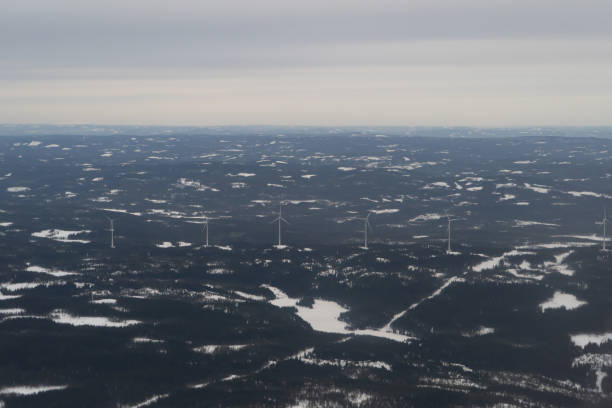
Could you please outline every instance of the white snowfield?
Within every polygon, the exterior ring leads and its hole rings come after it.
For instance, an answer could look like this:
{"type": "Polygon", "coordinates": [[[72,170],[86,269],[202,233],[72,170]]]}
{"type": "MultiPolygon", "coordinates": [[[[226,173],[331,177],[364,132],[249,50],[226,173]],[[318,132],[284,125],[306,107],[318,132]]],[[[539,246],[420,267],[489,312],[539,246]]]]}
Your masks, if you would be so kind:
{"type": "Polygon", "coordinates": [[[290,359],[300,360],[303,364],[322,366],[332,366],[344,368],[352,367],[363,368],[369,368],[382,369],[388,371],[392,371],[391,367],[388,363],[381,361],[359,361],[339,359],[332,359],[334,360],[316,358],[314,355],[314,348],[309,348],[291,357],[290,359]]]}
{"type": "Polygon", "coordinates": [[[297,315],[305,321],[316,331],[332,333],[358,335],[366,335],[384,338],[399,342],[405,342],[413,338],[412,337],[379,329],[353,330],[346,328],[346,323],[340,320],[340,315],[349,310],[332,301],[315,299],[312,309],[310,308],[298,305],[299,299],[290,297],[279,289],[269,285],[260,285],[274,293],[275,299],[268,302],[278,307],[294,307],[298,310],[297,315]]]}
{"type": "Polygon", "coordinates": [[[612,332],[608,333],[596,334],[578,334],[570,335],[570,339],[574,345],[583,349],[589,344],[593,344],[599,346],[612,340],[612,332]]]}
{"type": "Polygon", "coordinates": [[[155,204],[163,204],[167,203],[167,201],[162,199],[153,199],[145,198],[145,200],[155,204]]]}
{"type": "Polygon", "coordinates": [[[91,301],[91,303],[96,304],[116,304],[117,302],[117,300],[112,298],[101,298],[103,299],[98,299],[91,301]]]}
{"type": "Polygon", "coordinates": [[[574,271],[565,264],[564,265],[565,260],[575,251],[569,251],[561,254],[555,255],[555,262],[544,262],[545,267],[562,274],[568,276],[573,276],[574,271]]]}
{"type": "Polygon", "coordinates": [[[0,309],[0,315],[13,315],[24,314],[25,312],[25,310],[21,308],[8,308],[4,309],[0,309]]]}
{"type": "Polygon", "coordinates": [[[392,214],[397,213],[401,210],[397,209],[382,209],[380,210],[371,210],[371,212],[378,215],[381,214],[392,214]]]}
{"type": "Polygon", "coordinates": [[[271,203],[271,201],[269,200],[251,200],[252,203],[257,204],[264,206],[271,203]]]}
{"type": "Polygon", "coordinates": [[[501,261],[507,257],[523,255],[530,255],[535,254],[534,252],[520,251],[514,249],[505,253],[500,256],[491,258],[476,265],[472,268],[473,271],[478,272],[482,272],[483,270],[492,269],[498,266],[501,261]]]}
{"type": "Polygon", "coordinates": [[[153,405],[162,399],[169,397],[169,394],[158,394],[160,395],[155,395],[149,398],[134,405],[120,405],[121,407],[126,408],[142,408],[153,405]]]}
{"type": "Polygon", "coordinates": [[[127,214],[135,216],[140,216],[143,214],[139,212],[130,212],[124,209],[103,208],[102,208],[99,210],[110,212],[118,213],[127,214]]]}
{"type": "Polygon", "coordinates": [[[191,180],[185,178],[181,178],[178,180],[178,184],[186,187],[190,187],[194,188],[198,191],[205,191],[209,190],[213,192],[217,192],[221,191],[215,188],[204,185],[197,181],[191,180]]]}
{"type": "Polygon", "coordinates": [[[255,295],[236,290],[232,292],[243,298],[252,300],[257,301],[266,301],[266,298],[263,296],[255,295]]]}
{"type": "Polygon", "coordinates": [[[584,247],[596,245],[592,243],[578,242],[553,242],[551,243],[545,243],[537,244],[530,246],[533,248],[558,249],[563,248],[584,247]]]}
{"type": "Polygon", "coordinates": [[[149,337],[136,337],[132,338],[132,343],[143,344],[159,344],[164,343],[164,340],[148,338],[149,337]]]}
{"type": "Polygon", "coordinates": [[[19,386],[15,386],[5,387],[0,389],[0,395],[15,396],[28,396],[46,392],[63,390],[67,388],[67,385],[39,385],[35,386],[29,385],[23,385],[19,386]]]}
{"type": "Polygon", "coordinates": [[[8,300],[15,299],[21,297],[21,295],[4,295],[1,291],[0,294],[0,301],[4,300],[8,300]]]}
{"type": "Polygon", "coordinates": [[[121,328],[130,326],[142,323],[136,320],[112,320],[107,317],[96,317],[74,316],[62,310],[54,310],[50,316],[51,320],[59,324],[66,324],[74,326],[87,326],[98,327],[121,328]]]}
{"type": "Polygon", "coordinates": [[[75,231],[56,229],[50,229],[37,232],[31,234],[32,236],[40,238],[46,238],[55,240],[60,242],[73,243],[79,243],[86,244],[91,242],[89,240],[75,239],[71,239],[76,235],[84,234],[88,234],[92,231],[88,230],[83,230],[75,231]]]}
{"type": "Polygon", "coordinates": [[[604,194],[588,191],[569,191],[565,193],[574,197],[580,197],[587,196],[585,197],[606,198],[611,199],[612,195],[604,194]]]}
{"type": "Polygon", "coordinates": [[[20,282],[4,283],[0,284],[0,288],[1,288],[9,292],[13,292],[28,289],[32,289],[41,286],[47,287],[55,285],[61,285],[66,284],[66,281],[59,281],[37,282],[20,282]]]}
{"type": "Polygon", "coordinates": [[[450,186],[447,182],[441,181],[437,181],[439,182],[433,182],[423,187],[423,189],[446,188],[450,188],[450,186]]]}
{"type": "MultiPolygon", "coordinates": [[[[544,276],[541,272],[546,273],[556,272],[568,276],[572,276],[575,272],[565,263],[566,259],[574,252],[572,250],[555,255],[555,261],[547,261],[535,268],[534,268],[525,260],[517,267],[521,270],[525,270],[539,273],[537,274],[526,274],[518,272],[516,268],[508,268],[506,271],[519,278],[542,280],[544,276]]],[[[552,244],[539,244],[528,246],[520,246],[499,256],[488,259],[472,267],[473,272],[480,272],[495,268],[504,260],[511,257],[516,257],[526,255],[534,255],[536,252],[528,251],[523,251],[520,249],[541,248],[553,249],[560,248],[574,247],[576,243],[569,243],[561,244],[554,243],[552,244]]]]}
{"type": "Polygon", "coordinates": [[[587,304],[587,302],[579,300],[573,295],[571,294],[564,293],[560,291],[556,291],[553,296],[553,297],[539,305],[541,311],[544,312],[549,309],[558,309],[563,308],[567,310],[572,310],[578,308],[587,304]]]}
{"type": "Polygon", "coordinates": [[[539,226],[557,227],[561,226],[559,224],[534,221],[520,220],[515,220],[515,222],[514,226],[517,227],[539,226]]]}
{"type": "Polygon", "coordinates": [[[48,268],[39,266],[31,265],[26,268],[26,272],[42,273],[57,277],[61,277],[73,275],[76,275],[77,273],[48,268]]]}
{"type": "Polygon", "coordinates": [[[31,191],[29,187],[19,186],[16,186],[12,187],[8,187],[7,190],[8,192],[15,193],[31,191]]]}
{"type": "Polygon", "coordinates": [[[498,183],[495,188],[497,189],[506,188],[515,188],[518,186],[514,183],[498,183]]]}
{"type": "Polygon", "coordinates": [[[176,243],[176,245],[171,242],[167,241],[164,241],[164,242],[156,244],[156,247],[164,249],[167,248],[173,248],[180,247],[178,248],[186,247],[190,247],[192,244],[189,242],[180,241],[176,243]]]}
{"type": "Polygon", "coordinates": [[[213,354],[217,352],[226,351],[239,351],[249,346],[248,344],[240,344],[238,345],[206,345],[194,348],[195,352],[207,354],[213,354]]]}
{"type": "Polygon", "coordinates": [[[409,220],[408,222],[416,222],[427,221],[438,220],[444,217],[442,216],[444,215],[433,213],[430,213],[426,214],[420,215],[409,220]]]}
{"type": "MultiPolygon", "coordinates": [[[[556,235],[553,237],[560,237],[578,239],[590,241],[602,242],[603,241],[603,237],[602,236],[593,234],[594,235],[556,235]]],[[[608,240],[610,240],[610,237],[608,237],[608,240]]]]}
{"type": "Polygon", "coordinates": [[[524,183],[525,188],[541,194],[547,194],[550,192],[551,188],[547,186],[535,185],[533,185],[528,183],[524,183]]]}
{"type": "Polygon", "coordinates": [[[480,326],[476,329],[471,331],[465,332],[462,333],[462,336],[467,337],[471,337],[482,336],[491,334],[495,333],[495,329],[490,327],[482,326],[480,326]]]}
{"type": "Polygon", "coordinates": [[[252,177],[257,175],[255,173],[251,173],[242,172],[235,174],[227,173],[227,176],[230,177],[252,177]]]}
{"type": "Polygon", "coordinates": [[[497,201],[500,202],[507,201],[516,198],[516,196],[512,194],[505,194],[497,201]]]}

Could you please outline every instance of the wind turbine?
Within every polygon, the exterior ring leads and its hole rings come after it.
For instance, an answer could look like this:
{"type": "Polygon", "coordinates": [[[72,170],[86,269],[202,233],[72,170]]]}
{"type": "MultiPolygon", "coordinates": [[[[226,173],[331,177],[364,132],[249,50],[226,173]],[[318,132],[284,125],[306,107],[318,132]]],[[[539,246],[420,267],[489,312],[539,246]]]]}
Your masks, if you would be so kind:
{"type": "Polygon", "coordinates": [[[367,250],[368,248],[368,228],[372,230],[372,227],[369,221],[369,218],[372,212],[368,211],[367,215],[365,218],[361,218],[364,220],[364,244],[363,248],[367,250]]]}
{"type": "Polygon", "coordinates": [[[282,235],[281,228],[282,222],[286,222],[284,223],[289,224],[287,220],[282,217],[282,201],[279,205],[279,215],[276,219],[271,222],[273,223],[278,222],[278,243],[277,248],[280,249],[286,247],[282,245],[282,235]]]}
{"type": "Polygon", "coordinates": [[[456,221],[456,219],[451,219],[450,215],[447,212],[446,215],[448,222],[448,240],[447,253],[451,253],[452,252],[451,247],[451,225],[452,221],[456,221]]]}
{"type": "Polygon", "coordinates": [[[111,217],[106,216],[110,223],[110,228],[109,230],[111,235],[110,248],[115,248],[114,241],[114,219],[109,218],[111,217]]]}
{"type": "Polygon", "coordinates": [[[606,245],[607,237],[607,228],[608,220],[605,206],[604,208],[604,214],[601,222],[597,222],[596,224],[604,226],[603,227],[603,238],[602,251],[607,251],[606,245]]]}
{"type": "Polygon", "coordinates": [[[205,229],[205,247],[208,248],[209,246],[209,218],[206,216],[205,216],[203,224],[203,229],[205,229]]]}

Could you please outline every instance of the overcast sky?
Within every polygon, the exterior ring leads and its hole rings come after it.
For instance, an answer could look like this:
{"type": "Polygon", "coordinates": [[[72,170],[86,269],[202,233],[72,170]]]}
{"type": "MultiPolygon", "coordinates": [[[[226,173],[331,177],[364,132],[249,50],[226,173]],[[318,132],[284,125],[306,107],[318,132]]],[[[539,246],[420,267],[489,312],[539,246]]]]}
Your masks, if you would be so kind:
{"type": "Polygon", "coordinates": [[[351,0],[253,0],[249,1],[167,0],[3,0],[0,16],[0,123],[70,123],[192,125],[282,124],[287,125],[465,125],[488,126],[572,125],[612,125],[612,0],[351,0]]]}

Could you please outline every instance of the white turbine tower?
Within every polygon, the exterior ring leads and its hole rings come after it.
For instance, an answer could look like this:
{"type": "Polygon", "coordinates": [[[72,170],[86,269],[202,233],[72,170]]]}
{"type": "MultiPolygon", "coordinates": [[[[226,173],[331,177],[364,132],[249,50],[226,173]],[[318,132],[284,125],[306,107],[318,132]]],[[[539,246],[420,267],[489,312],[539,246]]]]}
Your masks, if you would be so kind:
{"type": "Polygon", "coordinates": [[[361,219],[365,220],[364,221],[364,244],[363,249],[368,249],[368,228],[372,230],[372,227],[369,221],[369,216],[370,218],[371,213],[369,210],[368,213],[366,217],[361,219]]]}
{"type": "Polygon", "coordinates": [[[205,247],[208,248],[209,246],[209,219],[206,215],[203,224],[203,228],[205,231],[205,247]]]}
{"type": "Polygon", "coordinates": [[[607,227],[608,221],[606,209],[604,207],[604,212],[603,217],[601,222],[598,222],[595,224],[602,225],[603,229],[603,236],[602,251],[607,251],[607,227]]]}
{"type": "Polygon", "coordinates": [[[282,232],[281,228],[282,222],[286,222],[284,223],[289,224],[287,220],[282,217],[282,204],[283,203],[279,204],[279,215],[276,219],[271,222],[273,223],[278,222],[278,243],[275,248],[282,249],[286,247],[286,246],[282,244],[282,232]]]}
{"type": "Polygon", "coordinates": [[[110,248],[115,248],[114,241],[114,219],[109,218],[111,217],[105,217],[109,220],[110,224],[109,233],[110,231],[110,248]]]}
{"type": "Polygon", "coordinates": [[[450,215],[447,212],[446,215],[448,222],[448,228],[447,226],[448,232],[447,253],[451,254],[450,253],[452,252],[451,245],[451,225],[453,221],[456,221],[456,219],[451,219],[450,215]]]}

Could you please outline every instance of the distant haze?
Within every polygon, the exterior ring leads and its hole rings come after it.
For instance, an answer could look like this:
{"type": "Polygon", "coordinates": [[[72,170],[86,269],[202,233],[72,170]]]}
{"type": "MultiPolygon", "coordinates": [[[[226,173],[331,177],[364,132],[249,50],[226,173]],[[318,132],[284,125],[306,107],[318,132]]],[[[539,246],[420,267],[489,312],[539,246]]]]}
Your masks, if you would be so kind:
{"type": "Polygon", "coordinates": [[[340,0],[280,1],[112,0],[95,2],[70,0],[5,0],[0,15],[0,123],[78,123],[168,125],[438,125],[515,126],[548,125],[560,126],[612,125],[612,2],[608,0],[458,0],[370,1],[340,0]]]}

